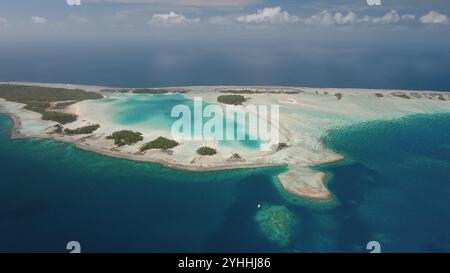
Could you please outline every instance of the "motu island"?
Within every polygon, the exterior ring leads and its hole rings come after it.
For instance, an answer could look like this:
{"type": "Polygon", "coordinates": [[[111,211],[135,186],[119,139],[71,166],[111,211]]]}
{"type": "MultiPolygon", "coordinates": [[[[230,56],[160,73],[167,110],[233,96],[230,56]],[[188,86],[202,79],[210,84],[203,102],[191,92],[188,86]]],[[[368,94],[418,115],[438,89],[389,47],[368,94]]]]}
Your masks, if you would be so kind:
{"type": "MultiPolygon", "coordinates": [[[[110,156],[139,161],[158,163],[171,168],[195,171],[206,171],[277,166],[288,166],[288,171],[279,175],[278,180],[286,192],[298,197],[328,201],[332,196],[325,184],[326,175],[310,167],[340,160],[344,157],[326,148],[322,140],[329,130],[374,120],[395,119],[414,114],[450,112],[450,94],[442,92],[393,90],[306,88],[300,87],[215,86],[160,88],[110,88],[94,86],[80,86],[60,84],[2,83],[0,87],[0,112],[8,114],[14,121],[14,127],[11,133],[12,138],[47,138],[72,143],[79,148],[110,156]],[[205,104],[216,104],[222,107],[229,105],[279,105],[278,143],[267,150],[260,149],[261,143],[257,140],[200,140],[196,139],[179,141],[172,138],[171,127],[175,120],[171,116],[171,109],[178,104],[191,106],[195,97],[201,97],[205,104]]],[[[255,119],[265,119],[259,113],[249,112],[255,119]]]]}

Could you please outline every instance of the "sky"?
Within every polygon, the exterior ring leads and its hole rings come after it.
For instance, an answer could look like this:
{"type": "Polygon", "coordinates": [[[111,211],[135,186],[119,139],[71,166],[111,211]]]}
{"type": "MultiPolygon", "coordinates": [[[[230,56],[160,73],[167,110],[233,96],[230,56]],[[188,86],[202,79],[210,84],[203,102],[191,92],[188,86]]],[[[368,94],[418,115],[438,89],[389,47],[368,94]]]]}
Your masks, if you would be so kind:
{"type": "Polygon", "coordinates": [[[388,32],[392,36],[415,33],[435,33],[436,38],[450,32],[450,2],[446,0],[381,0],[381,5],[371,5],[367,3],[378,0],[202,0],[1,0],[0,5],[0,42],[54,40],[202,40],[239,39],[312,39],[316,36],[328,36],[337,37],[336,32],[345,35],[371,33],[375,35],[388,32]]]}
{"type": "Polygon", "coordinates": [[[368,5],[378,0],[78,0],[0,0],[0,81],[64,82],[121,86],[152,86],[236,84],[286,85],[334,87],[401,88],[411,89],[450,90],[450,0],[381,0],[381,5],[368,5]]]}

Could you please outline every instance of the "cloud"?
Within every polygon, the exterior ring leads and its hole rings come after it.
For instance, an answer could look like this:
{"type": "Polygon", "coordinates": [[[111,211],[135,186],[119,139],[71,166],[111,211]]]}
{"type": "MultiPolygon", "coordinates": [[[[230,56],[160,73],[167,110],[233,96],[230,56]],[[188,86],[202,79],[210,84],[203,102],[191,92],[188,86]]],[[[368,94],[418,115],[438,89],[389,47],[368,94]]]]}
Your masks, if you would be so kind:
{"type": "Polygon", "coordinates": [[[283,11],[280,7],[272,7],[270,8],[259,9],[256,13],[239,16],[236,21],[243,23],[258,24],[266,23],[275,24],[281,24],[299,22],[299,17],[290,15],[287,11],[283,11]]]}
{"type": "Polygon", "coordinates": [[[435,11],[430,11],[430,12],[420,18],[421,23],[425,24],[429,24],[438,25],[445,24],[449,23],[449,19],[447,15],[442,14],[435,11]]]}
{"type": "Polygon", "coordinates": [[[83,24],[88,22],[88,19],[86,17],[73,15],[71,17],[70,15],[70,20],[79,24],[83,24]]]}
{"type": "Polygon", "coordinates": [[[329,12],[325,10],[303,20],[304,23],[308,25],[318,25],[329,26],[337,24],[341,25],[346,24],[353,24],[357,22],[358,20],[356,15],[354,12],[350,11],[345,15],[339,12],[338,12],[334,14],[329,12]]]}
{"type": "Polygon", "coordinates": [[[67,5],[72,6],[80,6],[81,4],[81,0],[66,0],[67,5]]]}
{"type": "Polygon", "coordinates": [[[339,12],[334,15],[334,19],[337,24],[352,24],[356,22],[357,21],[357,17],[355,13],[351,11],[350,11],[345,15],[343,15],[343,14],[339,12]]]}
{"type": "Polygon", "coordinates": [[[402,21],[411,21],[415,20],[415,16],[413,15],[408,14],[404,15],[400,15],[396,10],[392,10],[388,12],[388,13],[381,17],[377,17],[371,18],[372,23],[379,24],[393,24],[398,23],[402,21]]]}
{"type": "Polygon", "coordinates": [[[34,16],[30,19],[32,19],[32,23],[35,24],[44,24],[48,22],[48,20],[46,18],[38,16],[34,16]]]}
{"type": "Polygon", "coordinates": [[[161,4],[174,6],[193,7],[244,7],[253,4],[261,2],[263,0],[102,0],[105,2],[127,3],[130,4],[161,4]]]}
{"type": "Polygon", "coordinates": [[[174,12],[169,12],[171,13],[155,13],[149,21],[148,23],[150,24],[163,25],[176,25],[187,24],[196,23],[200,21],[200,19],[198,18],[194,18],[192,19],[188,18],[181,14],[178,14],[174,12]]]}
{"type": "Polygon", "coordinates": [[[341,13],[342,12],[332,13],[325,10],[302,20],[303,22],[308,25],[330,26],[339,25],[364,24],[393,24],[402,22],[415,21],[415,16],[410,14],[400,15],[397,11],[393,10],[390,11],[384,15],[379,17],[375,17],[365,16],[359,19],[354,12],[350,11],[345,14],[341,13]]]}

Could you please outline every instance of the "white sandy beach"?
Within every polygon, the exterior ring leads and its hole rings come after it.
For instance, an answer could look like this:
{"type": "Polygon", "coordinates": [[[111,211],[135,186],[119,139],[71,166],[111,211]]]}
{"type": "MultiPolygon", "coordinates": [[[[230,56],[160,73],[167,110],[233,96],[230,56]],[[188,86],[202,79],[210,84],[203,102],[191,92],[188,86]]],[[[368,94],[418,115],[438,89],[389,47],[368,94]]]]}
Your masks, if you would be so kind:
{"type": "MultiPolygon", "coordinates": [[[[14,117],[15,124],[12,133],[12,137],[37,137],[48,138],[71,143],[82,149],[93,151],[105,155],[138,161],[159,163],[172,168],[196,171],[204,171],[275,166],[289,166],[289,172],[279,175],[278,179],[285,190],[291,194],[300,197],[325,200],[333,197],[325,185],[325,174],[314,171],[310,167],[341,160],[342,156],[327,149],[321,140],[328,130],[335,128],[369,121],[394,119],[421,113],[441,113],[450,112],[450,93],[441,93],[433,91],[346,89],[283,87],[192,86],[173,88],[190,90],[184,96],[190,99],[201,96],[205,102],[216,103],[221,90],[253,90],[261,93],[243,94],[251,104],[280,104],[280,141],[289,144],[288,148],[277,151],[244,150],[233,147],[218,146],[217,143],[204,143],[197,141],[184,141],[170,153],[158,150],[151,150],[143,154],[138,152],[142,144],[159,136],[170,137],[170,131],[145,128],[137,126],[117,126],[109,116],[107,107],[87,100],[69,106],[64,111],[77,114],[79,120],[64,127],[73,129],[90,124],[98,123],[102,126],[91,135],[73,136],[52,133],[54,122],[40,120],[40,114],[21,109],[22,104],[0,100],[0,111],[14,117]],[[144,141],[133,145],[118,147],[105,137],[113,132],[122,129],[136,130],[143,133],[144,141]],[[203,144],[217,148],[218,152],[215,156],[200,156],[194,151],[203,144]],[[232,153],[239,153],[243,160],[230,160],[232,153]],[[406,94],[410,99],[401,98],[406,94]]],[[[14,83],[18,84],[35,85],[50,87],[77,88],[100,93],[106,97],[119,99],[133,94],[120,94],[100,91],[108,87],[58,84],[26,83],[14,83]]]]}

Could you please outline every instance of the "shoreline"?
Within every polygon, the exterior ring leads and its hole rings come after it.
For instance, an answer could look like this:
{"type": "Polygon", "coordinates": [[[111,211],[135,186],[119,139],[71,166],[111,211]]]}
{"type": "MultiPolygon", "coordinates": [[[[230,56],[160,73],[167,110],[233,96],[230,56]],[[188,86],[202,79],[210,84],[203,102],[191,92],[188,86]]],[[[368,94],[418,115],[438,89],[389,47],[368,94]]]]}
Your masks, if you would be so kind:
{"type": "Polygon", "coordinates": [[[148,163],[161,165],[165,167],[177,170],[184,171],[196,172],[200,173],[227,170],[254,169],[258,168],[281,167],[288,167],[288,164],[256,164],[252,163],[235,165],[199,166],[191,166],[180,164],[176,164],[162,160],[152,160],[141,158],[136,155],[130,154],[122,154],[113,151],[101,149],[87,145],[83,145],[83,143],[48,134],[44,137],[34,136],[28,136],[20,133],[19,129],[21,128],[20,117],[14,114],[0,111],[3,114],[9,117],[13,123],[10,132],[10,139],[12,140],[21,139],[44,138],[68,144],[73,146],[81,150],[95,153],[104,156],[127,160],[135,162],[148,163]]]}
{"type": "MultiPolygon", "coordinates": [[[[67,127],[75,126],[80,127],[92,123],[99,123],[102,127],[99,131],[88,135],[74,136],[53,133],[50,130],[56,123],[42,121],[37,113],[22,109],[22,104],[0,100],[0,112],[9,116],[13,122],[10,134],[10,139],[45,138],[70,144],[79,149],[106,156],[138,162],[157,164],[171,169],[203,173],[226,170],[252,169],[274,167],[287,167],[288,171],[274,177],[285,192],[295,197],[315,201],[328,201],[334,198],[327,186],[327,174],[312,168],[345,160],[345,157],[327,147],[323,140],[329,130],[370,121],[395,119],[414,114],[440,112],[450,112],[450,92],[430,91],[357,89],[262,86],[187,86],[185,87],[163,87],[158,89],[182,88],[187,90],[185,97],[190,100],[196,95],[201,96],[207,102],[216,102],[218,95],[224,92],[242,92],[248,90],[255,93],[243,93],[254,104],[280,104],[280,142],[287,142],[288,148],[266,152],[253,152],[241,149],[237,151],[245,159],[238,161],[230,161],[227,155],[232,150],[221,147],[217,155],[211,157],[197,156],[192,143],[184,143],[180,149],[176,148],[174,155],[156,149],[142,154],[136,152],[137,144],[126,147],[116,147],[104,139],[105,135],[110,134],[112,129],[117,130],[117,125],[110,124],[106,118],[109,112],[95,112],[100,105],[91,105],[89,101],[78,102],[60,110],[64,112],[77,114],[80,119],[67,127]],[[443,95],[444,101],[440,100],[443,95]]],[[[17,82],[8,82],[3,84],[80,89],[97,93],[106,98],[124,99],[135,94],[130,92],[123,96],[111,90],[120,90],[111,87],[64,84],[17,82]]],[[[143,134],[148,140],[163,132],[152,129],[151,135],[143,134]]]]}
{"type": "Polygon", "coordinates": [[[398,92],[419,93],[423,92],[428,93],[440,93],[449,94],[450,90],[407,89],[391,88],[371,88],[349,87],[325,87],[303,86],[277,85],[191,85],[169,86],[164,86],[142,87],[138,86],[132,87],[121,87],[107,86],[92,84],[86,84],[60,83],[38,82],[14,81],[0,81],[0,84],[22,85],[31,86],[53,87],[57,87],[71,89],[78,89],[76,88],[84,89],[88,88],[90,91],[99,90],[97,91],[112,89],[118,90],[123,89],[127,89],[131,90],[136,89],[185,89],[206,90],[211,91],[211,88],[216,89],[244,89],[248,88],[253,89],[287,89],[285,90],[294,89],[318,90],[343,91],[352,91],[361,90],[385,92],[398,92]]]}
{"type": "MultiPolygon", "coordinates": [[[[99,149],[91,146],[83,145],[83,143],[78,142],[56,137],[52,135],[48,135],[44,137],[32,136],[28,136],[18,132],[21,127],[20,121],[20,117],[14,114],[0,111],[3,114],[9,117],[13,123],[13,125],[10,130],[10,139],[13,140],[38,138],[51,140],[64,143],[72,146],[83,151],[90,152],[103,156],[126,160],[134,162],[155,164],[175,170],[200,173],[204,173],[222,171],[227,171],[249,169],[271,168],[284,167],[289,168],[288,163],[280,164],[243,164],[231,166],[221,165],[223,166],[190,166],[179,164],[175,164],[162,160],[151,160],[140,158],[137,156],[99,149]]],[[[332,194],[326,186],[327,173],[321,172],[319,174],[320,187],[325,190],[324,193],[320,193],[319,195],[307,194],[289,190],[286,186],[279,174],[274,177],[286,193],[296,198],[302,198],[313,201],[328,201],[332,200],[332,194]]],[[[321,165],[340,161],[345,159],[343,158],[321,162],[316,165],[309,166],[308,168],[316,167],[321,165]]]]}

